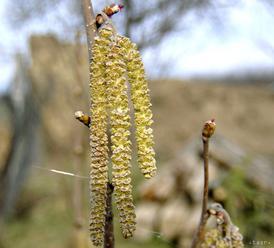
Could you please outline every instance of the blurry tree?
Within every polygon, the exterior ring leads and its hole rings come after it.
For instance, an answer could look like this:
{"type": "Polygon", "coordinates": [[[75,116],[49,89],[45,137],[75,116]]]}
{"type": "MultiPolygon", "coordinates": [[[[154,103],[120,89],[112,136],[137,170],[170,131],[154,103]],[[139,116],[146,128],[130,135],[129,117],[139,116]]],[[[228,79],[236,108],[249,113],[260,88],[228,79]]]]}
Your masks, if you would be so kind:
{"type": "MultiPolygon", "coordinates": [[[[203,18],[208,17],[216,27],[225,23],[225,11],[231,7],[236,6],[243,1],[227,0],[173,0],[172,2],[167,0],[158,0],[144,1],[140,4],[139,0],[126,0],[122,1],[108,0],[97,0],[92,2],[98,12],[106,5],[115,2],[120,2],[125,5],[124,15],[116,18],[120,22],[118,26],[128,36],[133,38],[140,48],[150,47],[160,42],[164,36],[168,34],[172,31],[177,31],[191,27],[190,22],[184,22],[187,15],[192,12],[196,13],[201,22],[203,18]]],[[[81,4],[76,0],[50,0],[46,1],[34,0],[14,0],[7,3],[7,12],[9,22],[13,27],[22,28],[33,21],[39,24],[45,24],[45,21],[60,34],[62,34],[74,33],[79,29],[79,26],[84,26],[81,14],[81,4]]],[[[259,0],[264,4],[274,8],[273,0],[259,0]]]]}
{"type": "MultiPolygon", "coordinates": [[[[119,28],[119,32],[131,38],[138,44],[139,49],[143,50],[153,49],[152,55],[149,59],[148,64],[153,64],[153,69],[150,65],[151,74],[159,77],[168,75],[170,68],[174,67],[173,63],[176,59],[163,53],[163,49],[160,45],[164,44],[165,38],[171,37],[182,36],[182,33],[194,29],[195,24],[205,22],[210,21],[212,28],[220,33],[225,31],[227,12],[233,7],[237,6],[242,1],[230,0],[175,0],[171,1],[165,0],[152,0],[148,1],[128,0],[98,0],[92,1],[96,12],[101,11],[104,6],[115,2],[124,4],[125,8],[122,14],[113,18],[119,28]]],[[[76,33],[81,29],[81,41],[85,40],[83,20],[81,14],[81,4],[76,0],[51,0],[47,1],[31,0],[16,0],[7,2],[6,12],[7,18],[13,29],[28,30],[28,25],[43,26],[45,31],[53,32],[60,38],[73,41],[76,33]]]]}
{"type": "Polygon", "coordinates": [[[17,55],[16,60],[17,62],[16,75],[6,95],[4,95],[2,100],[9,110],[12,134],[9,151],[0,174],[0,221],[7,216],[13,211],[13,207],[29,169],[33,160],[36,149],[38,118],[37,106],[36,106],[33,94],[31,81],[27,73],[26,62],[21,55],[17,55]]]}
{"type": "Polygon", "coordinates": [[[15,29],[22,30],[32,24],[45,26],[46,31],[50,26],[52,31],[57,31],[65,37],[68,32],[73,35],[72,37],[74,38],[74,34],[78,31],[80,25],[82,25],[81,9],[81,5],[78,1],[74,0],[50,0],[46,1],[32,0],[16,0],[11,2],[7,2],[6,10],[8,23],[15,29]],[[10,13],[14,13],[11,16],[10,13]]]}
{"type": "Polygon", "coordinates": [[[142,4],[135,0],[128,0],[123,2],[126,8],[125,12],[124,29],[125,34],[130,37],[134,36],[134,39],[138,44],[140,48],[144,48],[155,45],[160,42],[165,35],[172,31],[180,29],[184,27],[183,22],[183,16],[184,16],[191,11],[196,10],[203,10],[205,13],[211,5],[211,0],[176,0],[171,2],[167,0],[142,2],[142,4]]]}
{"type": "MultiPolygon", "coordinates": [[[[119,26],[127,36],[133,37],[135,42],[142,48],[150,47],[160,42],[163,37],[172,31],[186,28],[188,24],[183,22],[183,18],[192,11],[199,11],[199,18],[203,18],[213,10],[216,11],[217,2],[212,0],[175,0],[171,2],[167,0],[161,0],[143,1],[140,5],[140,1],[134,0],[126,0],[121,2],[125,5],[125,9],[123,17],[118,17],[119,26]]],[[[63,31],[68,31],[71,33],[79,28],[83,23],[79,1],[73,0],[51,0],[47,1],[31,0],[16,0],[8,2],[7,9],[7,13],[14,13],[8,17],[11,26],[18,28],[22,28],[31,22],[40,23],[53,21],[53,29],[57,28],[59,34],[63,34],[63,31]]],[[[105,5],[115,1],[96,0],[98,1],[92,1],[98,12],[105,5]]]]}

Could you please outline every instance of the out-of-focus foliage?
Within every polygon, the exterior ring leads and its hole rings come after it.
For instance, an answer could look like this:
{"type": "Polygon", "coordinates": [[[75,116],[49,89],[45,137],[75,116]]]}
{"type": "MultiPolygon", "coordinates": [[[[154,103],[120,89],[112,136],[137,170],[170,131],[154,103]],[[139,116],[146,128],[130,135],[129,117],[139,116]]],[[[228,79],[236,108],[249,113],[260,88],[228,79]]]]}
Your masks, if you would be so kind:
{"type": "Polygon", "coordinates": [[[227,177],[224,182],[224,186],[227,190],[229,197],[227,201],[227,208],[230,213],[232,217],[245,235],[245,240],[268,240],[272,235],[274,231],[273,219],[269,217],[274,215],[274,211],[273,207],[274,203],[273,193],[260,190],[253,185],[249,183],[245,180],[245,175],[242,170],[235,169],[227,177]]]}
{"type": "Polygon", "coordinates": [[[4,159],[0,165],[0,219],[4,218],[12,212],[13,206],[16,201],[22,185],[27,174],[35,153],[36,151],[37,134],[38,120],[38,112],[35,97],[33,94],[30,79],[26,67],[27,63],[20,54],[16,57],[17,67],[17,71],[9,91],[1,100],[7,107],[10,116],[10,141],[6,142],[9,144],[8,150],[4,159]]]}

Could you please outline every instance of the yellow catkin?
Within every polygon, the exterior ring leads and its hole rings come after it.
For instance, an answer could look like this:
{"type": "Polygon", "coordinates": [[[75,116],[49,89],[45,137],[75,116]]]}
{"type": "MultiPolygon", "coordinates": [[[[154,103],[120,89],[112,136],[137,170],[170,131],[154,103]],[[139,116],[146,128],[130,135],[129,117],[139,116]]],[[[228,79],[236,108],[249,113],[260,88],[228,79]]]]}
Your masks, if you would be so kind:
{"type": "Polygon", "coordinates": [[[90,236],[92,243],[96,246],[100,246],[103,244],[105,219],[106,197],[108,174],[108,149],[107,126],[107,100],[106,91],[105,68],[105,58],[110,46],[109,36],[112,31],[105,29],[100,32],[100,36],[95,38],[92,50],[93,58],[90,66],[91,78],[90,86],[91,94],[91,116],[90,135],[91,157],[90,185],[91,197],[90,228],[90,236]]]}
{"type": "Polygon", "coordinates": [[[148,87],[141,58],[135,44],[128,39],[124,37],[117,35],[112,25],[107,25],[99,31],[99,36],[95,38],[92,50],[93,56],[91,67],[91,134],[90,138],[91,150],[91,160],[90,185],[92,202],[90,224],[90,234],[92,242],[96,246],[103,245],[105,218],[106,196],[108,177],[108,140],[107,133],[108,119],[107,115],[110,114],[111,146],[112,154],[111,158],[112,166],[112,183],[114,187],[114,194],[116,203],[119,213],[122,233],[125,238],[131,237],[136,227],[136,216],[133,202],[130,167],[131,159],[130,124],[130,114],[127,90],[127,81],[129,81],[131,88],[131,95],[135,113],[136,136],[138,152],[138,162],[142,172],[147,179],[154,175],[156,170],[153,137],[151,126],[152,122],[152,117],[151,106],[148,87]]]}
{"type": "Polygon", "coordinates": [[[209,230],[206,232],[204,240],[202,244],[201,245],[202,248],[209,248],[213,247],[220,248],[243,248],[244,246],[242,240],[232,238],[231,241],[227,240],[226,239],[222,237],[222,232],[221,234],[220,230],[214,228],[214,229],[209,230]]]}
{"type": "Polygon", "coordinates": [[[111,134],[112,166],[112,181],[114,188],[114,194],[115,200],[120,216],[120,224],[123,236],[126,238],[131,237],[136,227],[136,217],[133,203],[131,179],[130,175],[131,149],[131,143],[129,138],[130,134],[130,120],[127,90],[126,65],[123,60],[124,58],[120,48],[116,43],[114,43],[108,56],[106,66],[106,70],[108,90],[108,99],[110,115],[111,134]]]}
{"type": "Polygon", "coordinates": [[[118,36],[118,45],[122,48],[126,63],[126,67],[128,78],[131,88],[131,97],[134,109],[136,133],[138,160],[139,167],[146,178],[150,178],[155,175],[156,171],[156,167],[155,154],[153,147],[154,144],[153,139],[153,132],[151,126],[153,122],[152,117],[151,105],[149,93],[148,85],[145,74],[143,63],[139,52],[138,52],[136,44],[132,43],[128,38],[122,36],[118,36]]]}

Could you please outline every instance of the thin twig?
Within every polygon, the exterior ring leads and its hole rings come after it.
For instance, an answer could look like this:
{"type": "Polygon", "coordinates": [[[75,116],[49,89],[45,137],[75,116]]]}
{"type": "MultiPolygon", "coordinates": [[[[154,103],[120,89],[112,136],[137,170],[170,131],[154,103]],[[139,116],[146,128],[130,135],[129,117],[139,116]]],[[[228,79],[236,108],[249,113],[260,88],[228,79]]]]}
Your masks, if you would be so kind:
{"type": "Polygon", "coordinates": [[[97,32],[95,22],[95,16],[91,0],[82,0],[82,9],[84,17],[86,33],[87,37],[87,41],[89,57],[89,61],[91,61],[92,55],[91,46],[92,48],[92,43],[97,32]]]}
{"type": "Polygon", "coordinates": [[[112,205],[112,195],[114,188],[112,184],[110,183],[108,183],[107,192],[106,212],[106,214],[105,231],[104,244],[104,248],[114,248],[114,242],[115,244],[114,235],[113,216],[112,205]]]}
{"type": "Polygon", "coordinates": [[[210,138],[214,133],[216,126],[214,119],[211,120],[206,122],[205,123],[202,132],[203,150],[204,172],[204,181],[203,196],[202,209],[199,226],[192,243],[190,248],[194,248],[199,247],[199,244],[203,241],[205,232],[205,227],[209,216],[207,212],[208,200],[208,187],[209,175],[208,171],[209,155],[209,140],[210,138]]]}

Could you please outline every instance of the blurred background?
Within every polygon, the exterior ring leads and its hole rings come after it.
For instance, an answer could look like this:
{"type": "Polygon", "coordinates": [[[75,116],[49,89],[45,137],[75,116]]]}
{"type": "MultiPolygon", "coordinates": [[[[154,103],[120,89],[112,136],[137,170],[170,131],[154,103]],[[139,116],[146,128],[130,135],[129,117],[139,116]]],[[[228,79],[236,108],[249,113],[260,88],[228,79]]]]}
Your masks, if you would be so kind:
{"type": "MultiPolygon", "coordinates": [[[[117,216],[115,216],[115,228],[117,247],[188,247],[199,220],[203,182],[200,133],[204,121],[215,117],[217,124],[217,129],[210,148],[210,200],[221,202],[231,215],[232,221],[241,229],[246,247],[255,247],[253,242],[265,242],[259,247],[274,247],[274,183],[274,29],[274,2],[270,0],[203,0],[145,1],[130,0],[118,2],[125,5],[123,11],[112,18],[119,32],[132,38],[138,45],[143,56],[149,81],[154,115],[154,128],[158,168],[158,176],[146,182],[139,171],[134,156],[132,170],[138,225],[135,237],[129,241],[121,238],[117,216]]],[[[91,247],[88,240],[88,216],[89,130],[74,119],[75,110],[89,111],[88,60],[85,32],[80,1],[72,0],[17,0],[11,1],[1,0],[0,9],[0,181],[0,248],[27,247],[52,248],[67,247],[78,248],[91,247]],[[58,170],[72,174],[59,174],[58,170]]],[[[113,1],[92,1],[96,12],[113,1]]]]}

